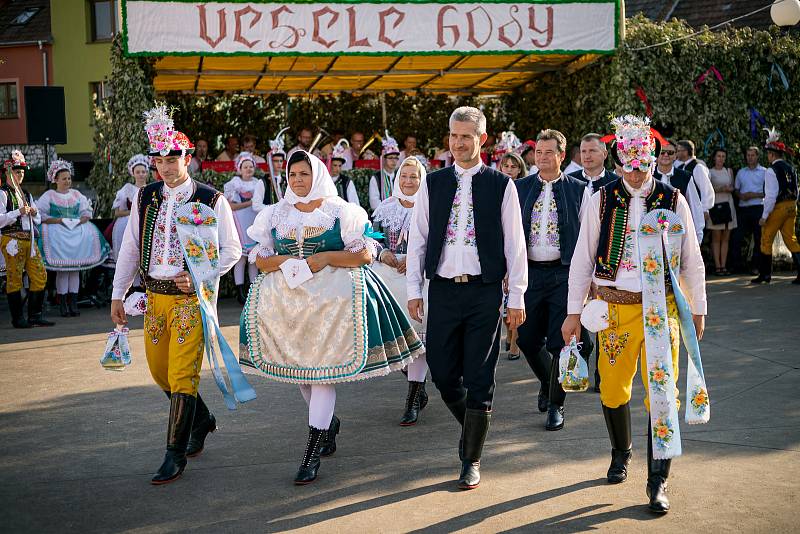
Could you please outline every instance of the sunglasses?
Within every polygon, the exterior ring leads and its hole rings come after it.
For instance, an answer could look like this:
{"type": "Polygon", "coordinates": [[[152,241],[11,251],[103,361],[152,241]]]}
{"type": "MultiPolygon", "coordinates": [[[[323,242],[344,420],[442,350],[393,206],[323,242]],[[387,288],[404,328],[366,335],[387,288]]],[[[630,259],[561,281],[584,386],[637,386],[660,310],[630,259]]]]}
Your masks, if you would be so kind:
{"type": "Polygon", "coordinates": [[[661,152],[666,155],[675,155],[676,153],[676,151],[674,150],[662,150],[661,152]]]}

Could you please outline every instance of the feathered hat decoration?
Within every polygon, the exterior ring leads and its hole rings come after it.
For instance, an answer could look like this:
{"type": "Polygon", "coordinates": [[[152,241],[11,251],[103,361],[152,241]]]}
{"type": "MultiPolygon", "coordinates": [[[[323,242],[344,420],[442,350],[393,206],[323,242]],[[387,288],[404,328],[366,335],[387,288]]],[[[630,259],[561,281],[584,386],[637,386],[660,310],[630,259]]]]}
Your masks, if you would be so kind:
{"type": "Polygon", "coordinates": [[[250,161],[255,168],[257,165],[255,158],[253,154],[249,152],[243,151],[238,154],[235,159],[235,167],[238,173],[239,171],[240,173],[242,164],[246,161],[250,161]]]}
{"type": "Polygon", "coordinates": [[[382,140],[382,150],[381,155],[386,156],[392,154],[399,154],[400,152],[399,146],[396,140],[390,136],[388,130],[385,130],[385,135],[382,140]]]}
{"type": "Polygon", "coordinates": [[[68,161],[60,159],[56,159],[51,163],[49,168],[47,172],[47,178],[49,182],[54,183],[59,172],[66,170],[72,176],[74,173],[74,169],[72,163],[68,161]]]}
{"type": "Polygon", "coordinates": [[[780,139],[780,132],[774,128],[762,128],[768,134],[765,146],[765,149],[780,153],[785,153],[794,156],[794,151],[786,146],[780,139]]]}
{"type": "Polygon", "coordinates": [[[15,170],[22,169],[27,169],[28,165],[23,154],[20,150],[13,150],[11,154],[9,159],[5,160],[4,165],[5,169],[11,169],[15,170]]]}
{"type": "Polygon", "coordinates": [[[285,127],[279,131],[275,138],[269,142],[271,154],[281,154],[285,157],[286,153],[284,149],[285,146],[283,138],[283,134],[291,127],[285,127]]]}
{"type": "Polygon", "coordinates": [[[150,157],[143,154],[136,154],[129,159],[127,163],[127,169],[130,175],[133,176],[135,167],[141,165],[147,170],[149,170],[150,164],[150,157]]]}
{"type": "Polygon", "coordinates": [[[145,125],[145,130],[148,136],[150,156],[171,156],[180,155],[181,157],[194,152],[194,146],[185,134],[175,129],[173,120],[169,111],[164,103],[156,103],[156,107],[143,113],[145,125]]]}
{"type": "Polygon", "coordinates": [[[614,132],[613,136],[607,136],[603,138],[604,142],[610,138],[614,139],[614,146],[611,151],[613,159],[622,167],[625,172],[630,172],[634,170],[651,171],[655,168],[656,160],[661,147],[660,134],[651,128],[649,118],[629,115],[612,118],[611,123],[614,132]]]}
{"type": "Polygon", "coordinates": [[[336,144],[333,148],[331,156],[331,160],[339,160],[345,163],[346,159],[346,154],[350,147],[349,143],[346,139],[342,138],[336,144]]]}

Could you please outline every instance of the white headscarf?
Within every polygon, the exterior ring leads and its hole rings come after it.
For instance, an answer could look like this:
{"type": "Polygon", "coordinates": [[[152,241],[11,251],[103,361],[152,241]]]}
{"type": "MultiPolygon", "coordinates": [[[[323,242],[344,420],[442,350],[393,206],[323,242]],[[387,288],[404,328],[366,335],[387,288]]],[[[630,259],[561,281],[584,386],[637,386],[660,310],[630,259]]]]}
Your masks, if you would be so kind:
{"type": "Polygon", "coordinates": [[[402,168],[408,164],[415,167],[420,175],[420,185],[426,178],[427,173],[424,165],[414,156],[410,156],[405,158],[398,168],[394,179],[393,186],[392,196],[399,199],[409,202],[415,202],[416,194],[410,196],[403,193],[400,184],[400,175],[402,168]]]}
{"type": "MultiPolygon", "coordinates": [[[[312,171],[312,185],[308,194],[304,197],[300,197],[292,191],[291,186],[287,186],[284,196],[284,200],[294,206],[297,202],[306,203],[316,200],[332,197],[338,197],[338,192],[327,167],[319,158],[303,150],[299,150],[294,153],[301,153],[305,155],[311,163],[312,171]]],[[[287,161],[287,177],[289,169],[287,161]]]]}

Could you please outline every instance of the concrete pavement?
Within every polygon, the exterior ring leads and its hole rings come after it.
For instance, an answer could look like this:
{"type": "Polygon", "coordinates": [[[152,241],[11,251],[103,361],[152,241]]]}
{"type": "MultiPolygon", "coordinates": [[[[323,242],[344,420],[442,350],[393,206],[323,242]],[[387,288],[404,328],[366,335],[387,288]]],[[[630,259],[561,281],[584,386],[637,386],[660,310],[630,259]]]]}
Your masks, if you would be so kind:
{"type": "MultiPolygon", "coordinates": [[[[110,326],[106,310],[83,310],[80,318],[60,319],[54,329],[12,330],[4,311],[0,323],[0,527],[3,532],[244,532],[312,531],[339,532],[469,532],[686,531],[797,532],[800,483],[800,350],[797,345],[800,287],[788,285],[789,275],[775,277],[771,286],[748,286],[746,278],[709,279],[710,315],[701,348],[712,402],[710,424],[682,428],[684,455],[673,462],[669,491],[673,511],[659,518],[646,511],[646,421],[638,377],[633,399],[634,457],[628,482],[613,487],[604,483],[610,450],[597,393],[568,394],[565,430],[547,433],[535,405],[539,386],[524,361],[500,360],[494,417],[484,455],[481,487],[471,492],[456,491],[458,428],[430,384],[431,401],[416,427],[398,427],[407,388],[401,374],[338,387],[337,413],[343,421],[336,455],[323,461],[319,479],[308,487],[291,485],[306,439],[306,408],[296,387],[252,377],[258,399],[229,413],[207,370],[200,389],[218,419],[220,430],[208,438],[206,452],[191,461],[181,481],[162,487],[150,487],[149,479],[163,457],[168,404],[149,376],[144,358],[140,317],[130,322],[134,364],[122,373],[103,371],[98,362],[110,326]]],[[[222,328],[229,341],[237,341],[238,307],[230,300],[221,303],[222,328]]]]}

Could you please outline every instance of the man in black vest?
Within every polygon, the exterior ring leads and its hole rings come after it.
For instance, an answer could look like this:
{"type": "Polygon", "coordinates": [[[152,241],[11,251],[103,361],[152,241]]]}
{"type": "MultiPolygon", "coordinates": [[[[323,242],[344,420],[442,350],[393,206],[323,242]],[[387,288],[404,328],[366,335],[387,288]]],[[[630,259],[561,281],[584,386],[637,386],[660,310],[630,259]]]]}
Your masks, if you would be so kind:
{"type": "MultiPolygon", "coordinates": [[[[709,171],[707,165],[696,158],[696,151],[694,141],[684,139],[677,141],[675,146],[676,150],[676,156],[675,167],[689,173],[693,178],[703,211],[705,220],[705,214],[714,206],[715,200],[715,192],[710,180],[709,171]]],[[[700,239],[699,240],[702,244],[703,229],[695,229],[700,239]]]]}
{"type": "Polygon", "coordinates": [[[587,190],[590,195],[598,191],[603,186],[620,177],[619,176],[605,169],[605,162],[608,155],[608,151],[605,143],[600,135],[596,133],[588,133],[582,137],[580,147],[580,153],[582,169],[567,174],[587,184],[587,190]]]}
{"type": "Polygon", "coordinates": [[[332,150],[330,166],[330,174],[336,187],[339,197],[347,201],[356,205],[360,205],[360,203],[355,185],[351,179],[346,174],[342,174],[342,168],[346,161],[346,151],[349,151],[349,146],[346,141],[340,140],[332,150]]]}
{"type": "Polygon", "coordinates": [[[761,259],[759,267],[759,276],[750,282],[756,284],[770,282],[772,269],[772,247],[776,234],[780,231],[784,243],[792,255],[798,274],[792,284],[800,285],[800,247],[795,231],[795,220],[797,215],[798,177],[796,169],[783,158],[788,154],[793,156],[793,151],[785,146],[779,139],[779,133],[773,129],[770,133],[765,147],[769,166],[765,174],[765,191],[763,213],[759,223],[762,227],[761,244],[761,259]]]}
{"type": "Polygon", "coordinates": [[[35,226],[41,224],[41,217],[30,193],[21,187],[28,167],[23,154],[15,149],[3,165],[4,183],[0,189],[0,249],[6,264],[6,290],[13,328],[28,328],[36,326],[53,326],[53,323],[43,318],[44,293],[47,277],[42,258],[35,243],[35,226]],[[29,281],[28,300],[28,319],[23,318],[23,300],[22,295],[23,275],[27,271],[29,281]]]}
{"type": "Polygon", "coordinates": [[[692,215],[698,242],[702,242],[702,238],[705,221],[704,211],[698,189],[691,174],[674,166],[677,151],[675,143],[667,139],[662,147],[657,160],[657,166],[653,174],[655,179],[680,190],[688,202],[692,215]]]}
{"type": "Polygon", "coordinates": [[[116,265],[112,296],[111,318],[117,324],[127,324],[123,300],[138,270],[147,291],[147,310],[144,323],[146,357],[153,379],[170,400],[166,453],[162,465],[150,482],[155,485],[166,484],[179,478],[187,464],[187,457],[199,454],[203,450],[205,437],[216,429],[216,420],[198,394],[200,371],[204,350],[204,338],[199,302],[189,273],[185,269],[183,249],[177,236],[176,210],[188,202],[199,202],[213,208],[218,218],[220,275],[230,270],[241,256],[242,252],[230,205],[219,192],[190,178],[188,168],[194,148],[188,137],[174,129],[165,109],[159,107],[147,114],[148,120],[146,130],[150,139],[150,151],[162,180],[143,187],[132,205],[130,218],[116,265]]]}
{"type": "MultiPolygon", "coordinates": [[[[564,345],[560,328],[567,315],[567,302],[569,266],[579,231],[582,204],[589,196],[585,182],[573,176],[562,174],[560,167],[565,157],[566,139],[560,131],[545,129],[538,134],[535,150],[537,173],[515,182],[521,206],[523,227],[527,245],[528,289],[525,294],[526,321],[519,329],[518,344],[543,387],[540,393],[547,392],[549,403],[546,430],[558,431],[564,427],[564,403],[566,394],[558,380],[559,368],[559,354],[564,345]],[[546,344],[550,356],[543,362],[539,351],[546,344]]],[[[591,354],[591,340],[588,345],[586,354],[591,354]]]]}
{"type": "Polygon", "coordinates": [[[479,151],[486,140],[486,118],[479,109],[461,106],[452,113],[449,123],[449,145],[455,161],[454,165],[430,174],[420,186],[410,229],[407,260],[408,308],[412,318],[421,322],[423,311],[423,274],[429,281],[426,351],[432,378],[448,408],[462,427],[459,454],[462,464],[458,485],[459,489],[473,489],[480,483],[480,460],[490,421],[499,349],[504,277],[508,274],[508,327],[515,328],[525,321],[523,297],[527,286],[527,270],[524,239],[516,188],[507,176],[482,164],[479,151]]]}

